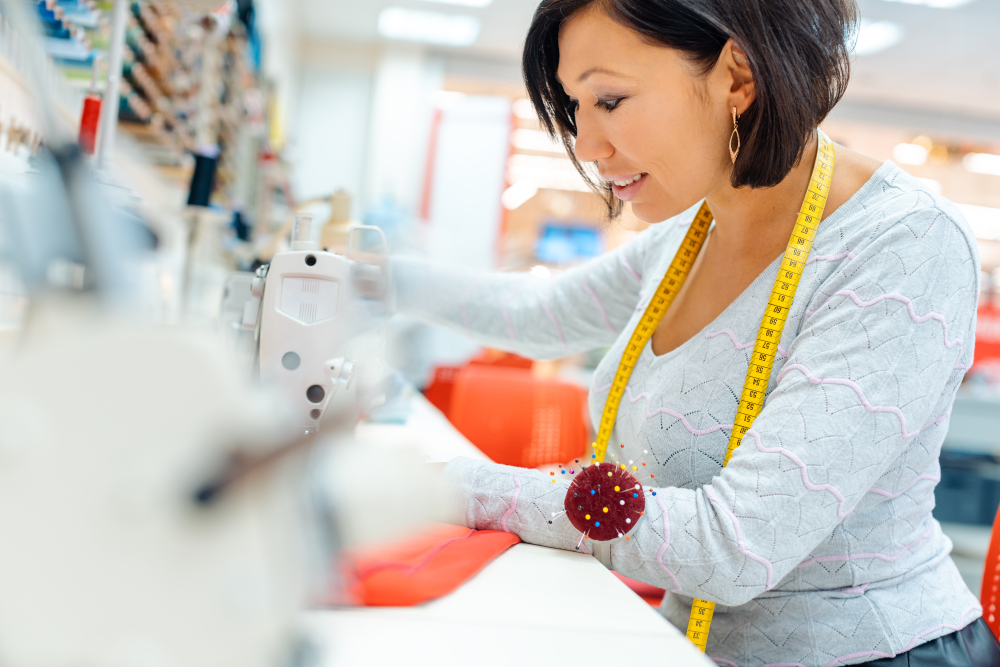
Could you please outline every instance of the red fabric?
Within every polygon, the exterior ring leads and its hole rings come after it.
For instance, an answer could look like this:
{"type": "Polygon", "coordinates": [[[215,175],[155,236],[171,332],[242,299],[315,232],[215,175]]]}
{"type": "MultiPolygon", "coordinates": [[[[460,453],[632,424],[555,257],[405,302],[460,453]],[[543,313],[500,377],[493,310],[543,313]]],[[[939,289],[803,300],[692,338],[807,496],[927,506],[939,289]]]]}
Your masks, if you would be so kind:
{"type": "Polygon", "coordinates": [[[631,579],[613,571],[614,575],[645,601],[652,606],[658,608],[665,594],[665,590],[636,580],[631,579]]]}
{"type": "Polygon", "coordinates": [[[344,559],[348,572],[353,571],[354,581],[347,591],[349,597],[365,606],[411,606],[435,599],[452,592],[496,557],[521,540],[515,535],[502,531],[485,530],[481,531],[453,525],[436,523],[417,536],[373,549],[357,550],[348,553],[344,559]]]}

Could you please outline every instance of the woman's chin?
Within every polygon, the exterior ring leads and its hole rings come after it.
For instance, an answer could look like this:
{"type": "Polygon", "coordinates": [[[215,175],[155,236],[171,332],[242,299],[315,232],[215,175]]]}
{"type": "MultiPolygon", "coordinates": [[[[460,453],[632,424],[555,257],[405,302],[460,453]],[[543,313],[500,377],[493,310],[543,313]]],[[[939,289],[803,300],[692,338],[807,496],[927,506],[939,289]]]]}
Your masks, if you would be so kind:
{"type": "Polygon", "coordinates": [[[675,211],[672,207],[664,206],[662,202],[656,202],[638,201],[634,200],[630,202],[633,215],[641,221],[646,223],[653,224],[664,221],[680,213],[682,211],[675,211]]]}

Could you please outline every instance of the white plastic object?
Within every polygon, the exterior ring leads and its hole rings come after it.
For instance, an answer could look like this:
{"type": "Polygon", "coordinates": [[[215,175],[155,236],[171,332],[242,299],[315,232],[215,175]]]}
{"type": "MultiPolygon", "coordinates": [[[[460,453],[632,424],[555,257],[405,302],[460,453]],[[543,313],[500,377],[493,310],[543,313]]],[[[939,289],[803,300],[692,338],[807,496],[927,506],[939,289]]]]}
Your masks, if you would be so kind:
{"type": "Polygon", "coordinates": [[[335,389],[339,384],[349,389],[355,376],[356,361],[340,357],[327,361],[325,364],[329,378],[335,389]]]}
{"type": "Polygon", "coordinates": [[[242,324],[242,328],[246,330],[255,330],[260,308],[261,300],[261,296],[252,296],[245,304],[243,313],[242,324]]]}
{"type": "Polygon", "coordinates": [[[255,276],[252,281],[251,286],[251,292],[252,296],[257,297],[262,297],[264,292],[265,282],[263,278],[259,276],[255,276]]]}
{"type": "Polygon", "coordinates": [[[312,241],[312,233],[313,215],[311,212],[303,211],[296,213],[293,235],[292,250],[295,251],[318,250],[317,244],[312,241]]]}
{"type": "Polygon", "coordinates": [[[380,237],[386,256],[389,252],[389,248],[387,240],[383,230],[380,227],[372,225],[354,225],[349,229],[348,250],[348,258],[352,258],[354,249],[354,241],[355,233],[361,231],[371,231],[377,233],[380,237]]]}
{"type": "MultiPolygon", "coordinates": [[[[260,314],[259,357],[260,379],[264,383],[272,386],[288,399],[295,423],[306,430],[315,428],[327,409],[333,396],[346,403],[354,399],[345,386],[330,377],[328,360],[345,357],[345,335],[350,317],[350,304],[353,294],[350,261],[344,256],[317,250],[295,250],[274,255],[268,268],[260,314]]],[[[296,234],[302,234],[302,217],[296,234]]]]}
{"type": "Polygon", "coordinates": [[[0,361],[0,518],[4,539],[0,557],[0,654],[4,665],[183,665],[187,667],[276,667],[286,664],[306,593],[306,542],[302,533],[303,465],[276,466],[208,510],[197,509],[190,497],[195,485],[237,444],[282,442],[287,435],[266,397],[250,391],[221,341],[208,332],[178,327],[153,327],[102,319],[98,304],[33,299],[31,330],[11,356],[0,361]],[[53,378],[74,400],[53,400],[53,378]]]}
{"type": "Polygon", "coordinates": [[[390,250],[384,231],[379,227],[372,225],[354,225],[349,229],[348,244],[348,252],[347,257],[353,260],[355,233],[361,231],[371,231],[377,233],[381,240],[385,261],[381,270],[384,271],[384,277],[387,289],[385,297],[386,304],[390,311],[395,310],[395,297],[394,284],[392,278],[391,264],[389,256],[390,250]]]}

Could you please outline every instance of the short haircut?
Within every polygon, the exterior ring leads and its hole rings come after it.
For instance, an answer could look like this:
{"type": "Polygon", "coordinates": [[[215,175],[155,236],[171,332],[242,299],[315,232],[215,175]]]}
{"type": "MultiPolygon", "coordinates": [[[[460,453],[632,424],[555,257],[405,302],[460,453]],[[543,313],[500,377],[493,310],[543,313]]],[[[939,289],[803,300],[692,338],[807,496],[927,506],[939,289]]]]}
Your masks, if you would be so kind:
{"type": "Polygon", "coordinates": [[[633,30],[651,43],[680,50],[705,74],[716,64],[724,46],[731,37],[747,56],[755,84],[756,98],[738,121],[742,145],[731,176],[733,187],[763,188],[778,185],[800,160],[811,134],[841,98],[849,82],[851,45],[858,14],[855,0],[543,0],[537,8],[525,41],[522,64],[528,94],[541,122],[550,134],[559,136],[578,170],[595,190],[604,196],[612,218],[620,212],[622,206],[606,184],[595,184],[576,159],[572,146],[576,131],[573,105],[556,76],[559,62],[558,38],[561,25],[579,11],[595,5],[616,22],[633,30]]]}

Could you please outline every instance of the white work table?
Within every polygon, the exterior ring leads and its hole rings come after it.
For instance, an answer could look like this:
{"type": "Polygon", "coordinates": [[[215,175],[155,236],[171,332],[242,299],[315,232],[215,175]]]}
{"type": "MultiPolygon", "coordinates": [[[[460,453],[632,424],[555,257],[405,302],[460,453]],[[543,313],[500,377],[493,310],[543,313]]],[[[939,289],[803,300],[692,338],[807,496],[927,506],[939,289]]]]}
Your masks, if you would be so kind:
{"type": "MultiPolygon", "coordinates": [[[[416,607],[376,607],[310,611],[302,619],[306,632],[321,649],[322,667],[343,667],[393,665],[446,667],[451,666],[602,664],[606,661],[708,667],[714,665],[679,632],[592,556],[521,543],[506,551],[453,593],[416,607]]],[[[364,424],[359,427],[358,439],[426,443],[427,460],[443,461],[458,455],[486,458],[419,395],[405,424],[364,424]]]]}

